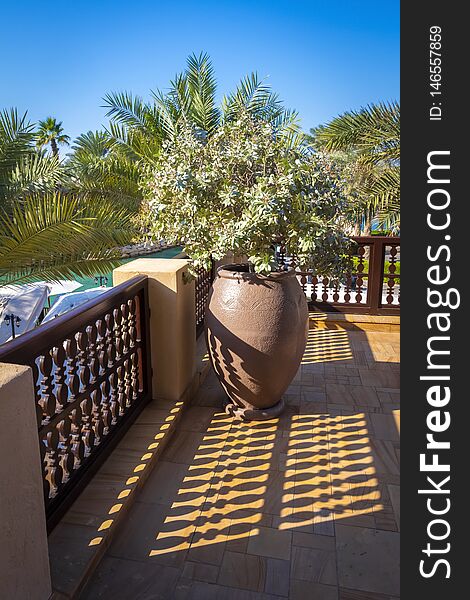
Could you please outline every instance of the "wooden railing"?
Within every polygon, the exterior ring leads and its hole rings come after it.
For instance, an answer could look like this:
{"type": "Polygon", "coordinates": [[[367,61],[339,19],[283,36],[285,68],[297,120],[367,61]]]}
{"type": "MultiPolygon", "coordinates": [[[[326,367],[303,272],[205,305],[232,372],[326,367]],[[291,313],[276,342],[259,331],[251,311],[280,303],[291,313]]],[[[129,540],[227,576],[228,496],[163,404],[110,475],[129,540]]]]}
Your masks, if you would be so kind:
{"type": "MultiPolygon", "coordinates": [[[[328,312],[339,312],[362,313],[373,315],[400,315],[400,237],[362,236],[353,238],[351,254],[353,261],[353,269],[339,278],[334,279],[315,275],[313,271],[296,267],[299,282],[306,296],[310,309],[328,312]]],[[[210,270],[200,269],[196,280],[195,293],[196,328],[198,336],[203,329],[204,317],[210,289],[216,273],[214,267],[210,270]]],[[[293,264],[287,256],[286,263],[293,264]]],[[[286,258],[281,254],[281,261],[286,258]]]]}
{"type": "Polygon", "coordinates": [[[146,276],[138,276],[105,292],[97,298],[5,344],[0,350],[0,362],[29,365],[33,371],[38,428],[43,470],[45,502],[49,529],[53,527],[81,490],[151,396],[151,377],[149,332],[148,285],[146,276]]]}
{"type": "Polygon", "coordinates": [[[332,279],[315,275],[312,271],[298,269],[298,278],[309,303],[309,307],[327,311],[336,311],[356,313],[364,313],[372,315],[399,315],[400,309],[400,237],[392,237],[370,236],[353,238],[355,242],[351,252],[354,263],[353,269],[342,277],[337,279],[332,279]]]}

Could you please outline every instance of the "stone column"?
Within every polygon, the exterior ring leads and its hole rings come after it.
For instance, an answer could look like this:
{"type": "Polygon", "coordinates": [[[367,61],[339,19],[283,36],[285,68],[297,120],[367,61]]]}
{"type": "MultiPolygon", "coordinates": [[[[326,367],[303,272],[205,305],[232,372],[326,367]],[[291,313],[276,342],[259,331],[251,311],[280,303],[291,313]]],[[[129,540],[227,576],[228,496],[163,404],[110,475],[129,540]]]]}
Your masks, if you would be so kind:
{"type": "Polygon", "coordinates": [[[179,401],[189,390],[195,374],[196,341],[195,322],[195,285],[193,280],[187,281],[188,260],[180,259],[141,258],[121,266],[113,271],[113,284],[117,285],[139,274],[147,275],[149,282],[150,329],[153,398],[179,401]]]}
{"type": "Polygon", "coordinates": [[[47,600],[52,592],[50,576],[41,462],[32,373],[30,367],[0,363],[0,567],[0,598],[28,600],[47,600]]]}

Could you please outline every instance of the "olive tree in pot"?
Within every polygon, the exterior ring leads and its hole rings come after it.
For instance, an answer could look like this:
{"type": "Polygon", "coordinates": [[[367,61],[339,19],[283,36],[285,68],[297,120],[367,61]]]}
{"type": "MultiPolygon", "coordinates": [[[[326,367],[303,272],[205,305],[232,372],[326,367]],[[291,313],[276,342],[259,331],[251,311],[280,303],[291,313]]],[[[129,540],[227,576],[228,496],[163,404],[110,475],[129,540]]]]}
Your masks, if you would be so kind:
{"type": "Polygon", "coordinates": [[[149,179],[149,208],[155,232],[169,241],[182,241],[195,267],[210,266],[211,259],[221,260],[230,252],[248,259],[245,264],[229,264],[219,268],[211,292],[205,319],[206,340],[213,367],[228,398],[228,410],[244,419],[266,419],[280,414],[284,407],[283,395],[298,369],[305,349],[308,325],[308,311],[305,297],[292,267],[288,268],[279,257],[280,248],[295,260],[295,264],[315,269],[316,273],[332,275],[341,272],[347,240],[342,230],[341,215],[346,203],[341,179],[333,164],[320,154],[309,154],[293,145],[289,135],[279,135],[273,125],[254,119],[247,114],[239,114],[236,120],[224,123],[208,138],[192,127],[184,127],[178,138],[164,145],[157,167],[149,179]]]}

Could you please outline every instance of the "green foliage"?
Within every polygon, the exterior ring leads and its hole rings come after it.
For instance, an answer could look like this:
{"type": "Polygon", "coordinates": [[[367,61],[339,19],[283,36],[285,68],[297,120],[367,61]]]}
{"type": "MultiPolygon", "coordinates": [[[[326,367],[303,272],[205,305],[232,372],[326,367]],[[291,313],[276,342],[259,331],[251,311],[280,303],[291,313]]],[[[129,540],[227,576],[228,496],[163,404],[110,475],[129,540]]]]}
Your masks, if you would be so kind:
{"type": "Polygon", "coordinates": [[[29,193],[53,191],[64,178],[63,167],[56,156],[47,156],[36,150],[34,125],[27,119],[27,112],[20,116],[16,109],[0,111],[0,207],[7,209],[10,202],[24,199],[29,193]]]}
{"type": "Polygon", "coordinates": [[[109,270],[116,266],[121,255],[118,247],[129,242],[129,230],[128,215],[125,210],[118,210],[111,204],[103,200],[83,202],[80,198],[55,193],[46,195],[39,194],[30,196],[23,202],[14,202],[10,213],[0,212],[0,285],[26,283],[42,278],[48,281],[56,281],[61,278],[73,278],[77,275],[84,277],[94,275],[97,271],[109,270]]]}
{"type": "Polygon", "coordinates": [[[54,117],[48,117],[44,120],[39,122],[36,134],[36,143],[39,149],[43,148],[50,144],[51,146],[53,156],[58,157],[58,145],[69,145],[70,137],[63,132],[62,122],[58,122],[54,117]]]}
{"type": "Polygon", "coordinates": [[[124,149],[128,155],[148,165],[155,166],[164,141],[173,140],[191,124],[203,138],[212,136],[221,124],[235,120],[243,112],[272,125],[278,136],[283,136],[288,144],[299,149],[304,146],[304,137],[299,128],[297,112],[286,110],[276,94],[254,73],[244,78],[234,92],[224,97],[221,106],[217,105],[217,82],[212,62],[207,54],[189,55],[185,70],[171,81],[169,90],[164,92],[160,90],[151,93],[152,99],[149,103],[127,92],[115,92],[107,94],[104,99],[107,115],[111,120],[108,132],[111,138],[124,149]]]}
{"type": "Polygon", "coordinates": [[[314,131],[310,141],[316,152],[310,152],[299,126],[297,113],[286,109],[276,93],[254,73],[243,78],[234,91],[218,102],[216,74],[208,54],[190,55],[183,72],[177,74],[167,91],[153,91],[149,102],[128,92],[109,93],[104,99],[110,121],[106,131],[88,132],[76,138],[67,160],[59,160],[58,146],[70,144],[61,122],[50,116],[37,127],[15,109],[0,111],[0,276],[5,281],[28,281],[39,276],[52,279],[76,274],[90,274],[115,259],[117,246],[132,242],[138,222],[141,236],[150,229],[170,242],[184,242],[196,265],[209,263],[210,257],[220,258],[230,251],[248,256],[253,267],[262,274],[278,268],[275,249],[281,246],[303,266],[332,275],[343,269],[346,240],[342,229],[348,224],[378,216],[383,226],[395,231],[399,226],[399,107],[397,103],[372,105],[361,110],[348,112],[314,131]],[[137,218],[145,193],[146,203],[137,218]]]}
{"type": "Polygon", "coordinates": [[[320,155],[309,157],[287,145],[284,137],[278,133],[274,124],[254,118],[247,110],[239,114],[238,119],[225,121],[207,138],[200,136],[197,129],[187,124],[176,139],[164,143],[157,166],[148,181],[149,211],[154,220],[152,230],[172,243],[182,241],[189,256],[194,259],[194,264],[208,266],[211,258],[220,259],[230,251],[247,256],[257,272],[266,273],[277,269],[275,249],[280,245],[293,255],[298,264],[315,268],[320,273],[341,272],[346,240],[338,224],[345,201],[339,176],[330,162],[320,155]]]}
{"type": "Polygon", "coordinates": [[[20,159],[28,157],[32,151],[32,145],[34,138],[34,126],[27,118],[27,112],[20,116],[15,108],[8,110],[4,110],[0,112],[0,185],[5,185],[5,181],[12,170],[20,159]]]}
{"type": "Polygon", "coordinates": [[[398,102],[373,104],[358,111],[351,111],[337,117],[327,124],[313,131],[310,140],[317,149],[334,153],[345,153],[348,157],[345,174],[355,192],[354,197],[359,217],[368,220],[377,215],[382,226],[397,231],[400,225],[400,174],[399,170],[400,152],[400,108],[398,102]]]}
{"type": "MultiPolygon", "coordinates": [[[[25,283],[39,279],[51,280],[78,275],[91,275],[98,270],[111,268],[120,254],[118,247],[130,243],[134,235],[134,230],[130,223],[132,212],[116,205],[115,198],[107,199],[105,193],[90,193],[85,186],[86,178],[77,179],[78,172],[65,165],[54,153],[48,155],[36,149],[34,127],[27,119],[27,115],[19,116],[16,109],[0,112],[0,285],[12,283],[25,283]]],[[[88,181],[94,180],[93,192],[97,192],[104,179],[99,177],[99,170],[90,168],[88,181]]],[[[63,134],[59,131],[58,142],[63,134]]],[[[130,185],[136,185],[133,180],[130,185]]]]}
{"type": "Polygon", "coordinates": [[[138,209],[142,196],[139,184],[141,173],[138,163],[130,157],[106,132],[98,131],[94,132],[90,131],[76,138],[72,146],[72,153],[66,166],[72,178],[68,185],[74,193],[93,198],[105,198],[113,201],[120,206],[125,206],[134,211],[138,209]]]}
{"type": "Polygon", "coordinates": [[[341,150],[345,151],[354,148],[360,151],[366,161],[372,164],[376,164],[383,161],[388,162],[400,160],[400,109],[398,103],[386,103],[372,104],[358,111],[349,111],[335,118],[325,126],[318,128],[315,136],[316,144],[329,151],[341,150]]]}

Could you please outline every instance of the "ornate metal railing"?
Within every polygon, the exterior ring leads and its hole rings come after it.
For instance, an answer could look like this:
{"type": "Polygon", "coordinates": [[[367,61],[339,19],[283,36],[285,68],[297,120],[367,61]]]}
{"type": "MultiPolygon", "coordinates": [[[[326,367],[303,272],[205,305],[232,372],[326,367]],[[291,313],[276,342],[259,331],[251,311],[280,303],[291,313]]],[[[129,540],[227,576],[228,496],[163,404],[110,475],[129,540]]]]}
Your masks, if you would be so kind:
{"type": "Polygon", "coordinates": [[[373,315],[400,314],[400,237],[369,236],[353,238],[355,242],[351,251],[353,266],[351,272],[345,273],[342,278],[332,279],[315,275],[312,271],[298,269],[298,278],[309,303],[310,308],[316,308],[327,311],[336,311],[358,313],[365,313],[373,315]]]}
{"type": "Polygon", "coordinates": [[[208,301],[210,289],[215,276],[215,264],[213,261],[211,269],[198,268],[195,284],[195,304],[196,326],[196,335],[199,336],[203,329],[205,311],[208,301]]]}
{"type": "Polygon", "coordinates": [[[151,376],[149,330],[148,285],[146,276],[138,276],[105,292],[97,298],[5,344],[0,350],[0,362],[28,365],[33,369],[38,427],[43,471],[45,502],[49,529],[51,529],[83,488],[151,395],[151,376]]]}

